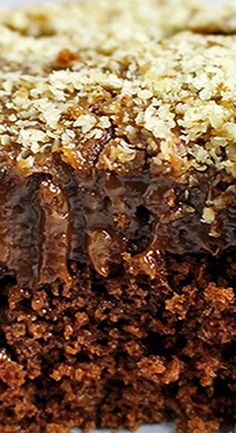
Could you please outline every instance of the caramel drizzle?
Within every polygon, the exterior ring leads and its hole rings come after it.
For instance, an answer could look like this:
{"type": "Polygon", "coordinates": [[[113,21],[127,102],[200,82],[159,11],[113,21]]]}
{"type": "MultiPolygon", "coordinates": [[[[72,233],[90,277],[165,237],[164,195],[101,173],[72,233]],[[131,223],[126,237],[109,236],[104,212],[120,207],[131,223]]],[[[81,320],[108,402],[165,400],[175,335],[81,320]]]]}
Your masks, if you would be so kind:
{"type": "Polygon", "coordinates": [[[42,180],[45,176],[44,174],[35,174],[25,179],[18,179],[14,189],[10,192],[9,203],[9,209],[11,209],[11,214],[8,221],[8,227],[10,236],[10,240],[8,244],[9,250],[9,256],[7,262],[7,266],[14,271],[21,286],[30,286],[36,284],[39,276],[42,250],[41,246],[42,242],[42,211],[39,202],[39,187],[42,180]]]}
{"type": "Polygon", "coordinates": [[[86,238],[86,222],[83,213],[83,209],[81,197],[82,191],[78,181],[75,176],[72,169],[65,164],[65,163],[58,158],[56,167],[61,190],[63,194],[67,201],[68,209],[68,242],[69,248],[68,257],[69,261],[74,262],[82,263],[84,264],[88,262],[88,259],[86,253],[86,238]]]}
{"type": "Polygon", "coordinates": [[[235,233],[232,226],[234,204],[227,206],[230,217],[222,217],[223,228],[228,228],[223,238],[210,240],[208,227],[201,223],[200,216],[205,200],[197,206],[198,211],[190,214],[186,213],[186,206],[174,191],[172,183],[168,180],[163,185],[158,179],[150,185],[149,179],[145,177],[130,181],[126,178],[120,183],[107,177],[103,180],[98,177],[83,178],[60,159],[54,167],[54,176],[40,173],[25,178],[21,178],[13,174],[2,175],[0,182],[0,264],[5,265],[15,274],[20,286],[37,287],[58,281],[69,287],[73,282],[68,265],[70,261],[91,266],[102,276],[108,276],[110,262],[119,264],[123,260],[129,259],[133,267],[132,273],[137,269],[141,269],[153,279],[156,275],[156,270],[160,263],[159,250],[179,254],[204,251],[213,243],[213,247],[217,244],[223,250],[227,241],[227,246],[235,246],[235,233]],[[181,246],[181,232],[186,226],[191,233],[181,246]],[[143,244],[139,239],[143,226],[148,228],[143,234],[149,239],[147,244],[143,244]],[[141,246],[141,250],[129,249],[136,236],[141,246]],[[140,206],[147,210],[147,215],[136,214],[140,206]],[[143,186],[140,190],[140,181],[143,181],[143,186]],[[193,234],[196,227],[198,235],[193,234]],[[148,212],[151,217],[148,222],[148,212]]]}
{"type": "MultiPolygon", "coordinates": [[[[15,274],[19,285],[26,287],[38,287],[45,284],[51,284],[57,281],[69,286],[72,282],[68,267],[68,260],[85,262],[86,258],[85,243],[85,222],[83,218],[78,183],[69,169],[61,178],[61,188],[56,182],[52,181],[50,176],[43,174],[35,174],[24,179],[14,176],[1,179],[0,186],[0,200],[2,204],[0,208],[0,264],[5,265],[15,274]]],[[[58,172],[63,173],[62,169],[58,172]]]]}
{"type": "Polygon", "coordinates": [[[68,217],[69,211],[67,202],[59,186],[58,186],[49,179],[43,181],[40,186],[40,203],[44,216],[43,233],[42,256],[38,285],[50,284],[58,280],[68,286],[72,283],[72,279],[68,271],[68,249],[69,219],[68,217]]]}
{"type": "Polygon", "coordinates": [[[9,228],[9,221],[11,214],[11,209],[10,202],[12,191],[13,186],[14,188],[14,183],[13,179],[9,178],[10,177],[4,174],[6,173],[2,173],[2,177],[0,173],[0,204],[1,202],[0,211],[0,263],[4,265],[8,263],[9,253],[10,253],[9,248],[10,237],[9,228]]]}

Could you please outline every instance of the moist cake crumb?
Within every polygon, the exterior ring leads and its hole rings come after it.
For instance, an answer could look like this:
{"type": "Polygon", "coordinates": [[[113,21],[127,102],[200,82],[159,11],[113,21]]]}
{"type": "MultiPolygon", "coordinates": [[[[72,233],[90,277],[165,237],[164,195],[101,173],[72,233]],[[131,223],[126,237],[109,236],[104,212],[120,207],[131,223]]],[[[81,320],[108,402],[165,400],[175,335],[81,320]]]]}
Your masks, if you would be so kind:
{"type": "Polygon", "coordinates": [[[45,4],[1,12],[0,20],[0,395],[0,433],[69,433],[74,426],[81,426],[85,431],[97,427],[134,429],[141,424],[175,420],[178,433],[215,433],[220,426],[235,421],[235,371],[236,189],[235,97],[236,93],[236,8],[234,4],[212,7],[191,0],[122,0],[114,4],[108,0],[83,0],[54,4],[45,4]]]}

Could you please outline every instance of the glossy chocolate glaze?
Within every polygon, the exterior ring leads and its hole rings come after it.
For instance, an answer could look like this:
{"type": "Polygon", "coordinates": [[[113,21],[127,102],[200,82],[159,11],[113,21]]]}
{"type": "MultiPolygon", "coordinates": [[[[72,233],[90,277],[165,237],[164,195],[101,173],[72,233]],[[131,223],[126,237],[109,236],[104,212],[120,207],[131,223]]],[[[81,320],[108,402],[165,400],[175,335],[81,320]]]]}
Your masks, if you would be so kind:
{"type": "Polygon", "coordinates": [[[19,285],[39,286],[59,280],[67,284],[71,283],[70,271],[75,267],[90,266],[101,276],[107,277],[115,267],[129,263],[130,267],[144,266],[151,278],[155,278],[155,268],[159,259],[167,253],[179,255],[190,253],[207,253],[218,256],[231,247],[236,247],[236,196],[232,188],[228,188],[227,177],[217,176],[214,172],[201,175],[198,180],[179,183],[171,176],[151,175],[149,171],[136,174],[124,175],[100,171],[82,172],[72,169],[58,157],[55,161],[54,174],[38,173],[22,178],[12,173],[2,173],[0,185],[1,215],[0,221],[1,241],[0,262],[15,275],[19,285]],[[210,203],[219,202],[219,196],[222,204],[215,211],[214,227],[202,220],[203,210],[210,203]]]}

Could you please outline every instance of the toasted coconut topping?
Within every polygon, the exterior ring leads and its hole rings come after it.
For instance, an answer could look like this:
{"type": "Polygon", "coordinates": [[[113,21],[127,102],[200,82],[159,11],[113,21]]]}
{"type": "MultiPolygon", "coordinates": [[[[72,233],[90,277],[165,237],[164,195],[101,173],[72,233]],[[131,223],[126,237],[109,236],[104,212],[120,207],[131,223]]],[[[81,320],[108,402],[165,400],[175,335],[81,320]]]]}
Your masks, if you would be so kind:
{"type": "Polygon", "coordinates": [[[59,152],[63,155],[64,160],[79,168],[89,164],[105,170],[121,170],[142,169],[145,163],[155,170],[173,171],[177,173],[185,172],[192,168],[201,172],[210,167],[225,171],[236,176],[236,36],[236,6],[220,7],[212,19],[213,11],[190,2],[178,0],[150,0],[146,1],[124,0],[114,4],[108,0],[100,0],[94,8],[94,0],[33,7],[2,13],[0,20],[0,152],[20,168],[37,169],[49,163],[54,153],[59,152]]]}

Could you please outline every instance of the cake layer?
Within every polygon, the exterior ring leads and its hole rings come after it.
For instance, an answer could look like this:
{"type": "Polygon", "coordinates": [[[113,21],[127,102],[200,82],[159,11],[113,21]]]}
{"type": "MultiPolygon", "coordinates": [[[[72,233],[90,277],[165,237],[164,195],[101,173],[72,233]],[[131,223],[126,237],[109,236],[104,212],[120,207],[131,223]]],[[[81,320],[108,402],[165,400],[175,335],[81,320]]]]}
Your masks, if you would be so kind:
{"type": "Polygon", "coordinates": [[[155,264],[155,279],[146,261],[126,261],[126,266],[113,268],[113,273],[106,278],[87,266],[72,266],[73,285],[62,285],[59,281],[53,284],[20,288],[13,276],[9,274],[7,269],[1,268],[1,304],[0,411],[1,432],[18,432],[69,432],[74,425],[133,428],[141,423],[151,423],[169,419],[176,420],[179,432],[215,433],[219,424],[235,421],[234,398],[235,358],[234,352],[235,322],[234,292],[235,282],[235,248],[217,258],[205,254],[179,256],[170,254],[158,258],[155,264]]]}
{"type": "Polygon", "coordinates": [[[109,0],[82,0],[62,4],[32,7],[0,14],[0,427],[1,433],[68,433],[73,426],[91,427],[134,428],[141,424],[174,419],[179,433],[214,433],[221,424],[235,422],[235,365],[236,197],[235,97],[236,93],[236,5],[210,9],[192,1],[170,0],[122,0],[114,4],[109,0]]]}
{"type": "Polygon", "coordinates": [[[175,419],[180,432],[214,433],[220,424],[234,419],[234,377],[235,371],[234,342],[236,333],[234,297],[235,283],[235,193],[231,183],[232,177],[222,172],[191,173],[187,183],[179,183],[171,176],[156,176],[149,171],[133,174],[123,174],[93,170],[85,172],[74,169],[56,155],[51,173],[40,172],[25,176],[15,171],[2,173],[0,185],[1,216],[0,283],[1,346],[0,365],[0,425],[3,432],[38,433],[42,431],[63,433],[75,425],[133,428],[141,423],[175,419]]]}

